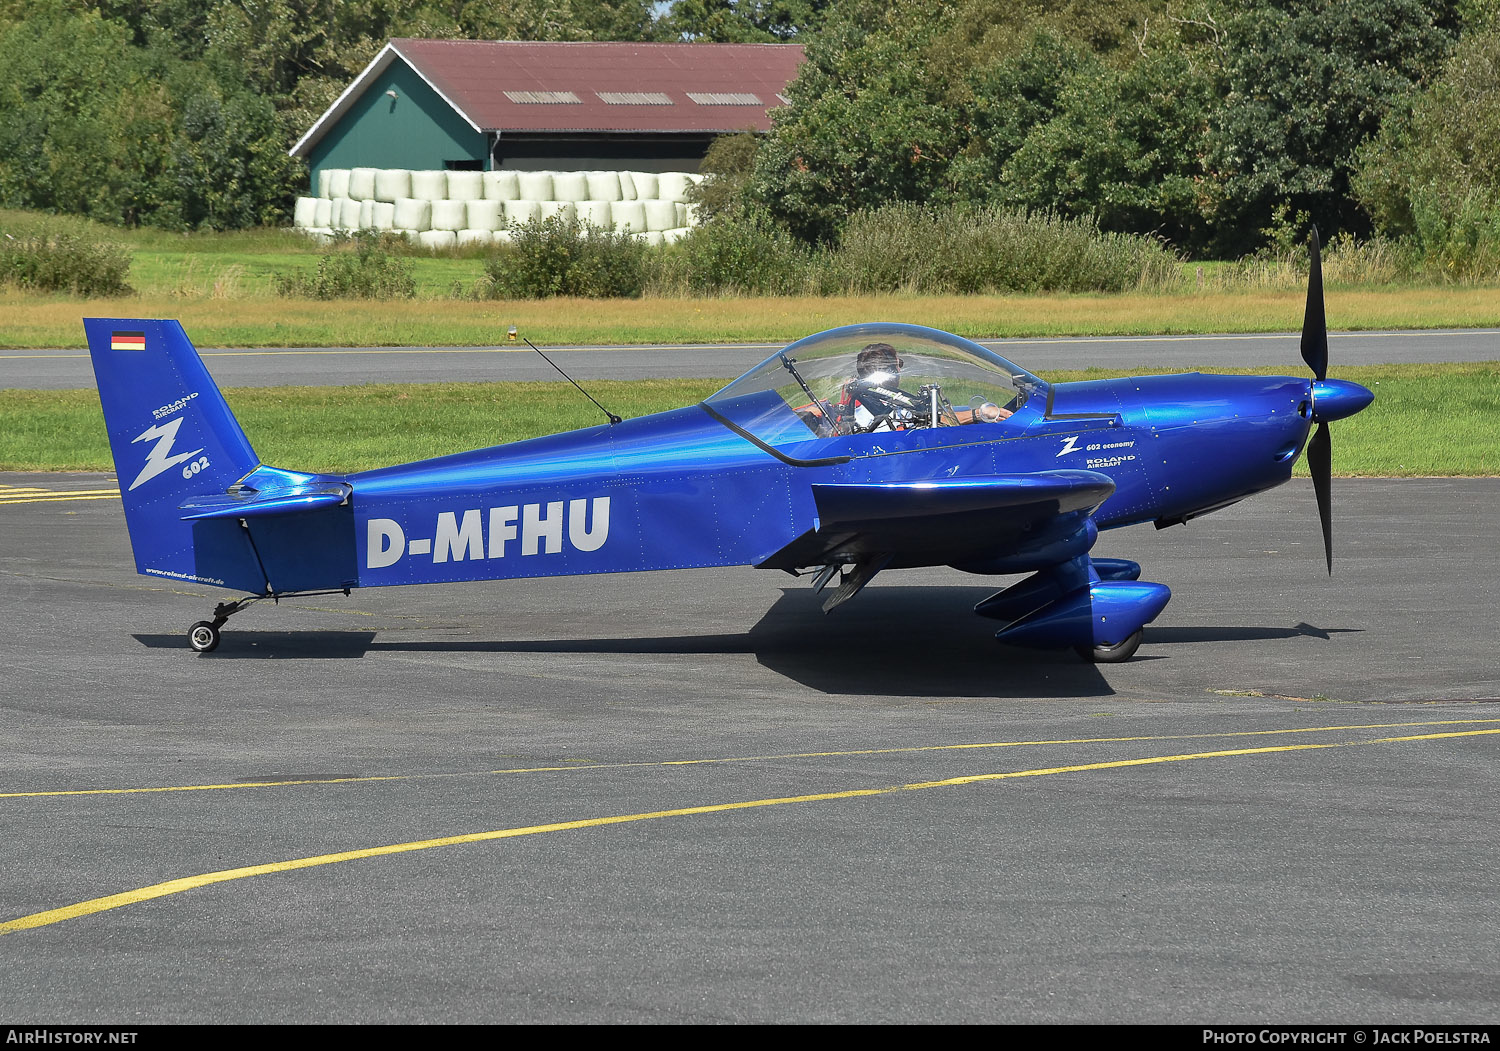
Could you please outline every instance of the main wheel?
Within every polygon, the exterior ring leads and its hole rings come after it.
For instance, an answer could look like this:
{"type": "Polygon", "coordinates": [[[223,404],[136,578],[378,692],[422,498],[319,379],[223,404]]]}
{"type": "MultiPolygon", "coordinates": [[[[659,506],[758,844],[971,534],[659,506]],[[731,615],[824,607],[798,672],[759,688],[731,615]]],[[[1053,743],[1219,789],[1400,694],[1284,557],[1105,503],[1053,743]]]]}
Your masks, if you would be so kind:
{"type": "Polygon", "coordinates": [[[1094,663],[1119,663],[1127,661],[1135,654],[1141,643],[1144,629],[1140,629],[1120,643],[1110,646],[1077,646],[1077,652],[1084,660],[1094,663]]]}
{"type": "Polygon", "coordinates": [[[191,647],[197,652],[202,653],[212,652],[219,644],[221,640],[220,631],[213,623],[206,621],[201,621],[194,624],[187,633],[191,647]]]}

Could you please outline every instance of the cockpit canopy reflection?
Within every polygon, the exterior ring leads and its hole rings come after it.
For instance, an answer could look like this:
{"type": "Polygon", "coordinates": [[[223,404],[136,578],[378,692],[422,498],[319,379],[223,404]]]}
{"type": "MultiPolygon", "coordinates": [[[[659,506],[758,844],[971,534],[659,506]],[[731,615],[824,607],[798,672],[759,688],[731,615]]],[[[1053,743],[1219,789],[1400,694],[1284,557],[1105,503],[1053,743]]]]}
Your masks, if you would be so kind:
{"type": "Polygon", "coordinates": [[[1019,411],[1035,398],[1045,402],[1046,382],[969,340],[933,330],[894,324],[848,326],[815,335],[788,346],[706,400],[708,407],[771,446],[840,435],[1000,422],[1019,411]]]}

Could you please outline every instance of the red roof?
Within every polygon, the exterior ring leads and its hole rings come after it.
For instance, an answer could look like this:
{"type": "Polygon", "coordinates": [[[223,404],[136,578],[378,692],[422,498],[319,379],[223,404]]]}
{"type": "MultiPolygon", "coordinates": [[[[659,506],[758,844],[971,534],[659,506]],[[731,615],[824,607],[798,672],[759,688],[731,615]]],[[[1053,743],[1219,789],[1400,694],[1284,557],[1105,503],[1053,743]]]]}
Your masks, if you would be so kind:
{"type": "Polygon", "coordinates": [[[405,61],[478,132],[715,133],[770,129],[768,111],[785,104],[785,90],[805,58],[800,44],[460,41],[404,38],[391,40],[289,152],[299,157],[323,136],[360,97],[365,89],[397,59],[405,61]]]}
{"type": "Polygon", "coordinates": [[[635,43],[627,42],[509,42],[416,39],[393,39],[292,152],[318,136],[359,94],[365,83],[381,73],[396,56],[404,60],[479,131],[546,132],[730,132],[750,128],[770,130],[769,110],[785,104],[784,93],[804,58],[800,44],[635,43]]]}

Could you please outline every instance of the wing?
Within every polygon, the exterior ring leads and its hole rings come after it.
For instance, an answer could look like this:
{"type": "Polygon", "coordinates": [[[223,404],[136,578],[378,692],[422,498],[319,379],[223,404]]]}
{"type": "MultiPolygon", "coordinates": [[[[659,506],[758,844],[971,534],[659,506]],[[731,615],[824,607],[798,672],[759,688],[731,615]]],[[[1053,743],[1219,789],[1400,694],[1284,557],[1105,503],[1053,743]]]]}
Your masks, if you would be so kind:
{"type": "Polygon", "coordinates": [[[1107,475],[1086,471],[1054,471],[1037,473],[903,482],[815,484],[811,487],[818,513],[817,525],[757,565],[761,568],[795,569],[820,565],[828,567],[819,583],[826,583],[836,565],[855,567],[824,607],[830,609],[856,594],[880,569],[932,565],[990,564],[1029,551],[1041,551],[1075,536],[1085,529],[1088,516],[1113,493],[1116,484],[1107,475]]]}

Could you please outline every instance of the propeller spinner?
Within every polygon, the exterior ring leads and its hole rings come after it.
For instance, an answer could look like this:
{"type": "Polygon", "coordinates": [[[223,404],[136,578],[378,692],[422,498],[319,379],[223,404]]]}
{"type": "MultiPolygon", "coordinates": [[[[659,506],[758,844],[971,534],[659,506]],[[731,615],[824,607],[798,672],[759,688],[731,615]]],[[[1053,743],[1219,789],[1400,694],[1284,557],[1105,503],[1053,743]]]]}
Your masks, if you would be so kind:
{"type": "Polygon", "coordinates": [[[1332,448],[1328,423],[1356,414],[1373,402],[1373,392],[1348,380],[1327,380],[1328,348],[1319,236],[1315,226],[1309,237],[1310,273],[1301,344],[1301,355],[1316,377],[1311,385],[1311,417],[1318,427],[1306,446],[1306,456],[1317,500],[1329,575],[1332,570],[1331,473],[1332,448]]]}

